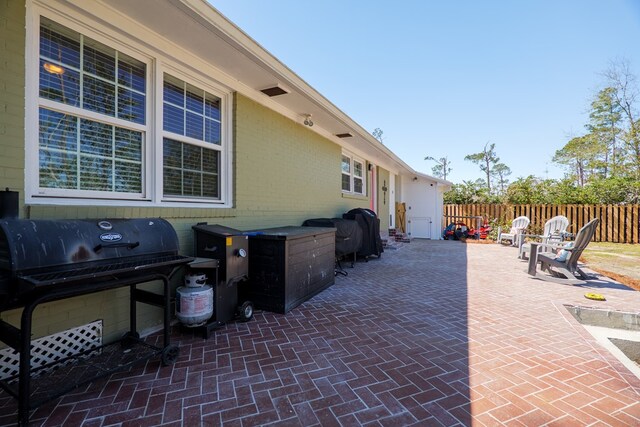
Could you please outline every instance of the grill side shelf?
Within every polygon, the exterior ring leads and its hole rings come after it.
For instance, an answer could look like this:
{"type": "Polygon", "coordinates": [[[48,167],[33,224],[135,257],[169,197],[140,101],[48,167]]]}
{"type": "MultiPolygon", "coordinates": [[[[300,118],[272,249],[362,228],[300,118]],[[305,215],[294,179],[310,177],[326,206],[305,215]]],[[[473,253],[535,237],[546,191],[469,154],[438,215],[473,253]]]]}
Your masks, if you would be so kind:
{"type": "Polygon", "coordinates": [[[171,256],[155,257],[150,259],[134,261],[114,263],[83,268],[71,269],[26,275],[18,275],[18,279],[28,283],[36,287],[40,287],[64,284],[71,284],[88,280],[103,279],[111,280],[117,279],[119,275],[142,274],[142,270],[156,269],[184,264],[190,262],[193,258],[178,256],[171,256]]]}

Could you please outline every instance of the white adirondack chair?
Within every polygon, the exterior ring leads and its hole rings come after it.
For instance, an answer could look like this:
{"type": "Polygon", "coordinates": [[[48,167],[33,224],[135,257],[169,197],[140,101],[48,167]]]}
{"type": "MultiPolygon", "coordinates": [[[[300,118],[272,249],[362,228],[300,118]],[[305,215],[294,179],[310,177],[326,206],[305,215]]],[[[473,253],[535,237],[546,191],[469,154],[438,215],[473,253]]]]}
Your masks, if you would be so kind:
{"type": "Polygon", "coordinates": [[[521,216],[513,219],[509,232],[502,232],[502,228],[500,226],[498,229],[497,243],[501,243],[503,239],[511,241],[511,246],[518,246],[521,244],[525,230],[529,226],[530,222],[529,218],[525,216],[521,216]]]}
{"type": "MultiPolygon", "coordinates": [[[[550,219],[545,223],[542,235],[534,235],[526,234],[522,237],[535,239],[543,244],[554,244],[563,242],[564,235],[569,225],[569,221],[565,216],[559,215],[550,219]]],[[[531,249],[531,245],[528,243],[524,243],[520,246],[519,255],[520,259],[528,259],[531,249]]],[[[538,246],[539,250],[542,246],[538,246]]]]}

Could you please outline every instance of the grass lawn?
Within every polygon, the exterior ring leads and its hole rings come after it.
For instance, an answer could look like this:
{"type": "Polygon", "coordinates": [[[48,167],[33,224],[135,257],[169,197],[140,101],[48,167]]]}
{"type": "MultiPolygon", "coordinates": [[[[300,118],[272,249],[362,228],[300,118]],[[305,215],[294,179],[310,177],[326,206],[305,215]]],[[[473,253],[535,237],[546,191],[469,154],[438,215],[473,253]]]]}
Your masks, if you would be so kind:
{"type": "Polygon", "coordinates": [[[640,291],[640,249],[640,244],[629,244],[613,243],[591,242],[583,252],[582,257],[587,267],[591,269],[614,279],[628,286],[640,291]]]}

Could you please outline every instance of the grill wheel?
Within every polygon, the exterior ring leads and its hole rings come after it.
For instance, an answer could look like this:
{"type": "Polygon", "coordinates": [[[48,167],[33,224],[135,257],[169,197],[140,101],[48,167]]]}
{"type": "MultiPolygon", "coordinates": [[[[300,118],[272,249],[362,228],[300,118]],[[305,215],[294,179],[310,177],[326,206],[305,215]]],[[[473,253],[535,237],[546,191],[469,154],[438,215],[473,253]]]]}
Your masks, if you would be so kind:
{"type": "Polygon", "coordinates": [[[254,313],[253,303],[250,301],[246,301],[239,307],[238,312],[239,321],[246,322],[253,318],[253,311],[254,313]]]}
{"type": "Polygon", "coordinates": [[[140,341],[140,337],[139,333],[135,332],[127,331],[123,336],[120,342],[120,344],[123,348],[128,349],[126,348],[131,348],[135,343],[140,341]]]}
{"type": "Polygon", "coordinates": [[[179,354],[179,347],[173,345],[169,345],[162,350],[161,361],[163,366],[169,366],[174,364],[178,358],[179,354]]]}

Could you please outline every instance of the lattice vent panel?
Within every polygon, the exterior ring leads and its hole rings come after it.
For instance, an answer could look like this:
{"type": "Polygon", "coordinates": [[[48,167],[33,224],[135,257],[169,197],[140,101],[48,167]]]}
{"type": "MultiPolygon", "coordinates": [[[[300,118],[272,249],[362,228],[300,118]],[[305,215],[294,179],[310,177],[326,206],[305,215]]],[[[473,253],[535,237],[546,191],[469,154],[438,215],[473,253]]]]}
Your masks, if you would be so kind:
{"type": "MultiPolygon", "coordinates": [[[[88,352],[102,346],[103,332],[103,323],[101,319],[90,323],[31,341],[31,369],[35,370],[55,363],[84,352],[88,352]]],[[[0,350],[0,379],[4,380],[19,375],[20,353],[10,348],[0,350]]],[[[64,363],[36,371],[32,376],[38,376],[64,365],[64,363]]]]}

